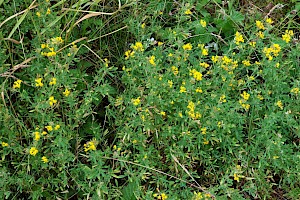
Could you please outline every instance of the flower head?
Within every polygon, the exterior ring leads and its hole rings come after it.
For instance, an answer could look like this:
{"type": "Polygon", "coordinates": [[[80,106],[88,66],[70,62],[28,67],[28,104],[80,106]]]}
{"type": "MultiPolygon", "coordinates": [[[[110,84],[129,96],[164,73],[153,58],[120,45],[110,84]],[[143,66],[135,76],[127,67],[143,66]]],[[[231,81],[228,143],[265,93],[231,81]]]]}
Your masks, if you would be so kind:
{"type": "Polygon", "coordinates": [[[56,78],[52,78],[52,79],[49,84],[50,85],[55,85],[57,81],[57,79],[56,78]]]}
{"type": "Polygon", "coordinates": [[[207,24],[206,21],[205,21],[201,19],[200,22],[200,23],[202,27],[206,27],[207,24]]]}
{"type": "Polygon", "coordinates": [[[14,89],[19,88],[20,88],[22,81],[23,80],[18,80],[14,82],[13,87],[14,89]]]}
{"type": "Polygon", "coordinates": [[[132,99],[132,101],[133,105],[135,105],[136,106],[140,104],[140,97],[139,97],[135,99],[132,99]]]}
{"type": "Polygon", "coordinates": [[[31,147],[29,152],[31,156],[32,155],[34,156],[38,153],[38,149],[35,147],[31,147]]]}
{"type": "Polygon", "coordinates": [[[192,44],[190,43],[188,43],[184,45],[181,47],[185,50],[192,50],[192,44]]]}
{"type": "Polygon", "coordinates": [[[37,87],[42,87],[43,86],[42,79],[43,78],[37,78],[36,80],[35,78],[36,86],[37,87]]]}
{"type": "Polygon", "coordinates": [[[57,103],[57,99],[56,101],[55,98],[52,96],[50,96],[49,99],[49,105],[52,106],[52,105],[57,103]]]}
{"type": "Polygon", "coordinates": [[[67,98],[70,94],[70,91],[66,88],[64,92],[63,91],[63,96],[64,94],[67,98]]]}
{"type": "Polygon", "coordinates": [[[262,22],[260,21],[256,21],[256,26],[259,28],[257,29],[261,29],[264,30],[265,28],[262,22]]]}
{"type": "Polygon", "coordinates": [[[48,163],[48,161],[47,157],[43,156],[42,159],[42,160],[44,163],[48,163]]]}
{"type": "Polygon", "coordinates": [[[244,42],[244,39],[242,35],[238,32],[236,32],[235,37],[234,39],[236,44],[239,45],[239,44],[244,42]]]}

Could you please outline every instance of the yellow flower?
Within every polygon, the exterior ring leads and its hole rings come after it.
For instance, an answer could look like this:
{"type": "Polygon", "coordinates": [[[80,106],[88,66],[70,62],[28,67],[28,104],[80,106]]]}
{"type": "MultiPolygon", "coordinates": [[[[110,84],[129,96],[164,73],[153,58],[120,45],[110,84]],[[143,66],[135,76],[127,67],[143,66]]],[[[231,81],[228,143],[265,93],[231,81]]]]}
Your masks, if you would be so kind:
{"type": "Polygon", "coordinates": [[[154,66],[156,66],[155,60],[155,56],[152,55],[149,60],[149,63],[154,66]]]}
{"type": "Polygon", "coordinates": [[[249,45],[253,47],[257,46],[256,45],[256,42],[255,41],[251,41],[250,43],[249,41],[249,45]]]}
{"type": "Polygon", "coordinates": [[[283,109],[283,105],[281,101],[282,100],[280,100],[276,102],[276,105],[282,110],[283,109]]]}
{"type": "Polygon", "coordinates": [[[168,80],[169,87],[172,88],[173,84],[173,81],[172,80],[168,80]]]}
{"type": "Polygon", "coordinates": [[[208,54],[208,50],[205,48],[202,49],[202,54],[203,56],[207,56],[208,54]]]}
{"type": "Polygon", "coordinates": [[[241,41],[243,44],[244,41],[243,36],[238,32],[236,32],[235,37],[234,39],[236,44],[239,45],[241,41]]]}
{"type": "Polygon", "coordinates": [[[161,196],[161,200],[165,200],[169,197],[164,193],[163,193],[159,196],[161,196]]]}
{"type": "Polygon", "coordinates": [[[42,135],[47,135],[47,133],[48,132],[44,131],[43,130],[42,135]]]}
{"type": "Polygon", "coordinates": [[[46,128],[48,132],[53,130],[52,126],[50,125],[49,125],[44,128],[46,128]]]}
{"type": "Polygon", "coordinates": [[[198,192],[194,192],[193,200],[202,200],[203,197],[201,192],[196,193],[198,192]]]}
{"type": "Polygon", "coordinates": [[[13,87],[14,89],[19,88],[20,88],[22,81],[23,80],[18,80],[14,82],[13,87]]]}
{"type": "Polygon", "coordinates": [[[40,133],[38,132],[34,132],[34,138],[35,136],[34,140],[37,141],[40,139],[40,133]]]}
{"type": "Polygon", "coordinates": [[[202,76],[203,76],[200,71],[199,73],[197,70],[193,69],[191,70],[190,71],[190,75],[193,76],[194,79],[198,81],[202,80],[202,76]]]}
{"type": "Polygon", "coordinates": [[[292,30],[286,30],[284,35],[282,35],[282,39],[287,43],[289,43],[291,39],[291,38],[294,34],[292,30]]]}
{"type": "Polygon", "coordinates": [[[133,49],[137,51],[142,51],[140,52],[144,51],[143,44],[140,42],[136,42],[135,45],[132,46],[133,49]]]}
{"type": "Polygon", "coordinates": [[[249,60],[244,60],[242,61],[243,65],[248,66],[252,65],[251,64],[249,60]]]}
{"type": "Polygon", "coordinates": [[[126,60],[130,58],[130,57],[134,57],[134,53],[136,52],[129,50],[128,49],[125,53],[125,58],[126,60]]]}
{"type": "Polygon", "coordinates": [[[213,62],[214,63],[216,63],[218,60],[218,56],[212,56],[211,59],[213,62]]]}
{"type": "Polygon", "coordinates": [[[185,50],[192,50],[192,44],[190,43],[188,43],[184,45],[181,47],[185,50]]]}
{"type": "Polygon", "coordinates": [[[85,144],[84,145],[84,151],[86,152],[90,150],[96,150],[96,141],[94,140],[95,141],[91,141],[85,144]]]}
{"type": "Polygon", "coordinates": [[[47,15],[51,13],[51,11],[48,7],[46,14],[47,15]]]}
{"type": "Polygon", "coordinates": [[[63,91],[63,96],[64,94],[67,98],[70,94],[70,91],[66,88],[64,92],[63,91]]]}
{"type": "Polygon", "coordinates": [[[247,101],[249,99],[250,95],[250,93],[249,95],[246,91],[242,91],[244,92],[240,95],[244,98],[243,99],[247,101]]]}
{"type": "Polygon", "coordinates": [[[159,113],[163,116],[166,116],[166,113],[163,111],[162,111],[159,113]]]}
{"type": "Polygon", "coordinates": [[[52,106],[52,105],[57,103],[57,99],[56,101],[53,96],[50,96],[49,99],[49,105],[52,106]]]}
{"type": "Polygon", "coordinates": [[[57,80],[56,78],[52,78],[52,79],[49,84],[50,85],[55,85],[57,80]]]}
{"type": "Polygon", "coordinates": [[[135,99],[132,99],[132,101],[133,105],[135,105],[136,106],[140,104],[140,97],[139,97],[135,99]]]}
{"type": "Polygon", "coordinates": [[[299,92],[299,88],[297,87],[298,88],[293,88],[291,91],[291,93],[298,94],[299,92]]]}
{"type": "Polygon", "coordinates": [[[163,42],[160,42],[159,40],[158,45],[159,46],[163,45],[163,42]]]}
{"type": "Polygon", "coordinates": [[[56,52],[54,51],[53,51],[46,53],[47,58],[48,57],[51,57],[56,55],[56,52]]]}
{"type": "MultiPolygon", "coordinates": [[[[60,37],[54,37],[56,38],[51,38],[52,45],[53,44],[61,44],[65,41],[60,37]]],[[[51,51],[54,51],[54,49],[51,49],[51,51]]]]}
{"type": "Polygon", "coordinates": [[[48,161],[47,157],[43,156],[42,159],[42,160],[44,163],[48,163],[48,161]]]}
{"type": "Polygon", "coordinates": [[[208,128],[204,127],[202,129],[201,127],[201,132],[204,136],[206,133],[207,129],[208,128]]]}
{"type": "Polygon", "coordinates": [[[38,153],[38,149],[35,147],[31,147],[29,152],[31,156],[32,155],[34,156],[38,153]]]}
{"type": "Polygon", "coordinates": [[[142,23],[141,27],[143,30],[146,26],[146,24],[144,23],[142,23]]]}
{"type": "Polygon", "coordinates": [[[270,18],[268,18],[267,17],[266,22],[271,25],[273,22],[274,21],[270,18]]]}
{"type": "Polygon", "coordinates": [[[185,12],[186,15],[191,15],[193,13],[189,10],[191,9],[187,9],[185,12]]]}
{"type": "Polygon", "coordinates": [[[260,31],[257,33],[257,36],[262,39],[264,39],[264,33],[260,31]]]}
{"type": "Polygon", "coordinates": [[[259,28],[257,29],[261,29],[264,30],[265,28],[262,22],[260,21],[256,21],[256,26],[259,28]]]}
{"type": "Polygon", "coordinates": [[[206,27],[207,24],[206,21],[205,21],[201,19],[200,22],[200,23],[202,27],[206,27]]]}
{"type": "Polygon", "coordinates": [[[41,44],[41,47],[42,49],[49,48],[48,44],[41,44]]]}
{"type": "Polygon", "coordinates": [[[60,127],[60,125],[56,125],[54,128],[54,130],[58,130],[60,127]]]}
{"type": "Polygon", "coordinates": [[[219,102],[225,103],[226,101],[226,97],[227,96],[223,95],[219,98],[219,102]]]}
{"type": "Polygon", "coordinates": [[[36,15],[39,17],[41,17],[41,13],[40,12],[36,12],[36,15]]]}
{"type": "Polygon", "coordinates": [[[198,93],[202,93],[203,92],[201,88],[196,88],[196,92],[198,93]]]}
{"type": "Polygon", "coordinates": [[[42,79],[43,78],[37,78],[36,80],[35,78],[36,86],[37,87],[42,87],[43,86],[42,79]]]}
{"type": "Polygon", "coordinates": [[[209,142],[205,137],[204,140],[203,144],[205,145],[209,144],[209,142]]]}
{"type": "Polygon", "coordinates": [[[237,180],[235,181],[239,182],[239,177],[235,172],[234,175],[234,180],[237,180]]]}
{"type": "Polygon", "coordinates": [[[10,145],[8,143],[4,142],[2,142],[2,147],[8,147],[10,145]]]}
{"type": "Polygon", "coordinates": [[[174,75],[176,76],[179,72],[177,67],[176,66],[172,66],[171,68],[173,72],[174,75]]]}
{"type": "Polygon", "coordinates": [[[186,88],[183,86],[181,86],[180,89],[180,93],[186,93],[186,88]]]}

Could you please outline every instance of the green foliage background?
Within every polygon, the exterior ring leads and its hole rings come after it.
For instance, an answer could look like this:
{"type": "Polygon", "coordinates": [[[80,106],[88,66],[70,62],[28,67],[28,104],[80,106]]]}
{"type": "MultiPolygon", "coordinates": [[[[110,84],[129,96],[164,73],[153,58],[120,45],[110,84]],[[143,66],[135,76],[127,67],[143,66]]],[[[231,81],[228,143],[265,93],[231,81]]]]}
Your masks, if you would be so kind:
{"type": "Polygon", "coordinates": [[[274,1],[259,2],[231,1],[180,1],[88,0],[74,1],[70,0],[56,1],[0,0],[0,77],[1,89],[0,112],[0,199],[7,199],[234,199],[299,199],[300,192],[299,167],[300,159],[299,148],[300,134],[299,73],[299,1],[278,2],[274,1]],[[285,41],[282,35],[289,33],[285,31],[293,31],[289,41],[285,41]],[[236,32],[241,33],[244,41],[237,44],[236,32]],[[278,55],[274,54],[273,44],[281,46],[278,55]],[[264,24],[264,30],[257,26],[257,19],[264,24]],[[44,52],[53,52],[55,56],[45,56],[44,52]],[[272,59],[266,54],[267,48],[271,51],[272,59]],[[258,37],[259,30],[264,34],[264,38],[258,37]],[[274,20],[272,24],[267,23],[268,17],[274,20]],[[33,147],[39,151],[33,154],[33,147]],[[206,22],[205,27],[199,20],[206,22]]]}

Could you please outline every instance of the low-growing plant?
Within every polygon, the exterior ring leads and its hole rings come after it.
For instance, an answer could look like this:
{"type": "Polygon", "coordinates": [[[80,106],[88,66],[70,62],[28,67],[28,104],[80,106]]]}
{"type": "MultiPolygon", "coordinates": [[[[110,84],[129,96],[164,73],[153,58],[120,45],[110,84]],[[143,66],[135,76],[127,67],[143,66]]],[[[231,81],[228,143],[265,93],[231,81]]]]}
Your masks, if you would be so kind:
{"type": "Polygon", "coordinates": [[[299,116],[300,112],[299,95],[300,81],[298,30],[299,25],[290,15],[282,21],[289,21],[284,27],[270,13],[265,17],[261,15],[245,16],[233,2],[211,1],[83,1],[23,1],[5,2],[1,8],[7,10],[5,16],[0,16],[0,78],[1,82],[0,121],[0,152],[2,158],[0,162],[0,199],[122,199],[126,200],[143,199],[163,200],[172,199],[276,199],[280,198],[299,199],[300,191],[299,116]]]}

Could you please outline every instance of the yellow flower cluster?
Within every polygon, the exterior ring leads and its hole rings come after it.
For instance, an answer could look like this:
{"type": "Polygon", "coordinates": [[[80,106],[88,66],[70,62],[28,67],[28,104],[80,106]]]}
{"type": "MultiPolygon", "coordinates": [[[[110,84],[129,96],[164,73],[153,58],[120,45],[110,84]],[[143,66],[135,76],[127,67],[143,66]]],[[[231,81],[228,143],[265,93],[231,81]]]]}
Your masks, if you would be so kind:
{"type": "Polygon", "coordinates": [[[91,142],[86,142],[88,143],[84,144],[84,151],[86,152],[92,150],[96,150],[96,141],[89,141],[91,142]]]}
{"type": "Polygon", "coordinates": [[[38,131],[34,132],[34,139],[35,141],[39,141],[40,139],[40,132],[36,132],[38,131]]]}
{"type": "Polygon", "coordinates": [[[221,68],[223,68],[225,70],[229,72],[229,74],[233,74],[233,70],[237,68],[238,66],[238,61],[234,61],[234,60],[226,56],[224,56],[222,57],[222,61],[221,68]]]}
{"type": "Polygon", "coordinates": [[[244,60],[242,61],[243,65],[248,66],[252,65],[251,64],[249,60],[244,60]]]}
{"type": "Polygon", "coordinates": [[[44,49],[46,48],[50,51],[46,52],[41,52],[41,55],[48,57],[52,57],[56,55],[56,53],[53,47],[49,47],[49,45],[47,44],[41,44],[41,48],[44,49]]]}
{"type": "Polygon", "coordinates": [[[185,50],[192,50],[192,44],[190,43],[188,43],[184,45],[181,47],[185,50]]]}
{"type": "Polygon", "coordinates": [[[155,56],[152,55],[149,60],[149,63],[154,66],[156,66],[155,60],[155,56]]]}
{"type": "Polygon", "coordinates": [[[35,78],[36,86],[37,87],[42,87],[43,86],[42,79],[43,78],[37,78],[36,80],[35,78]]]}
{"type": "Polygon", "coordinates": [[[134,54],[135,52],[131,50],[127,50],[125,53],[125,58],[127,61],[130,57],[134,57],[134,54]]]}
{"type": "Polygon", "coordinates": [[[2,147],[8,147],[10,145],[8,143],[4,142],[2,142],[2,147]]]}
{"type": "Polygon", "coordinates": [[[250,94],[245,91],[243,91],[243,94],[242,92],[241,97],[244,99],[239,100],[240,105],[244,108],[244,109],[249,110],[250,106],[249,104],[246,104],[247,100],[250,98],[250,94]]]}
{"type": "Polygon", "coordinates": [[[135,45],[132,46],[132,47],[134,50],[143,52],[144,50],[143,44],[140,42],[136,42],[135,45]]]}
{"type": "Polygon", "coordinates": [[[242,35],[238,32],[236,32],[235,37],[234,39],[236,44],[239,45],[239,44],[244,42],[244,39],[242,35]]]}
{"type": "Polygon", "coordinates": [[[219,97],[219,102],[224,103],[227,101],[226,98],[226,96],[225,95],[221,95],[220,99],[219,97]]]}
{"type": "Polygon", "coordinates": [[[282,35],[282,39],[287,43],[289,43],[291,39],[291,38],[294,34],[292,30],[287,30],[286,29],[285,34],[282,35]]]}
{"type": "Polygon", "coordinates": [[[169,197],[164,193],[159,194],[161,195],[155,194],[152,195],[154,196],[152,197],[157,198],[157,200],[165,200],[169,197]]]}
{"type": "Polygon", "coordinates": [[[291,88],[291,93],[293,93],[297,95],[299,92],[299,88],[293,88],[292,90],[291,88]]]}
{"type": "Polygon", "coordinates": [[[282,110],[283,109],[283,105],[281,100],[280,100],[276,102],[276,105],[282,110]]]}
{"type": "Polygon", "coordinates": [[[200,62],[200,66],[206,68],[208,68],[210,65],[208,63],[204,62],[200,62]]]}
{"type": "Polygon", "coordinates": [[[18,80],[14,82],[13,87],[14,89],[19,88],[20,88],[22,81],[23,80],[18,80]]]}
{"type": "Polygon", "coordinates": [[[201,19],[200,22],[200,23],[202,27],[206,27],[207,24],[206,21],[205,21],[201,19]]]}
{"type": "Polygon", "coordinates": [[[44,163],[48,163],[48,161],[47,157],[43,156],[42,159],[42,160],[44,163]]]}
{"type": "Polygon", "coordinates": [[[186,15],[191,15],[192,13],[190,9],[187,9],[185,12],[186,15]]]}
{"type": "Polygon", "coordinates": [[[260,21],[256,21],[256,25],[258,29],[264,30],[265,29],[264,24],[260,21]]]}
{"type": "Polygon", "coordinates": [[[51,38],[52,45],[53,44],[61,44],[65,41],[60,37],[54,37],[56,38],[51,38]]]}
{"type": "Polygon", "coordinates": [[[69,96],[71,92],[66,88],[64,92],[63,91],[63,96],[64,94],[67,98],[69,96]]]}
{"type": "Polygon", "coordinates": [[[57,83],[57,79],[56,78],[52,78],[52,79],[49,84],[50,85],[55,85],[57,83]]]}
{"type": "Polygon", "coordinates": [[[266,47],[264,47],[263,52],[268,59],[268,60],[272,60],[274,55],[275,57],[279,55],[279,53],[281,50],[281,48],[279,44],[272,44],[274,45],[270,45],[272,46],[268,48],[266,47]]]}
{"type": "Polygon", "coordinates": [[[174,75],[176,76],[179,72],[177,67],[176,66],[172,66],[171,69],[172,70],[174,75]]]}
{"type": "Polygon", "coordinates": [[[204,75],[200,74],[202,73],[196,70],[197,69],[193,69],[191,70],[190,71],[190,76],[193,76],[194,79],[198,81],[202,80],[202,76],[204,75]]]}
{"type": "Polygon", "coordinates": [[[29,152],[31,156],[32,155],[34,156],[38,153],[38,149],[35,147],[31,147],[29,152]]]}
{"type": "Polygon", "coordinates": [[[188,106],[187,105],[188,110],[187,112],[190,118],[191,117],[193,119],[197,119],[201,118],[202,115],[198,112],[195,112],[195,104],[191,101],[189,101],[188,106]]]}
{"type": "Polygon", "coordinates": [[[140,104],[140,97],[139,97],[135,99],[132,99],[132,101],[133,105],[135,105],[136,106],[140,104]]]}
{"type": "Polygon", "coordinates": [[[52,96],[50,96],[49,99],[49,105],[52,106],[57,103],[57,99],[56,101],[55,98],[52,96]]]}

